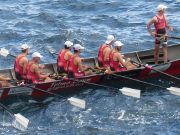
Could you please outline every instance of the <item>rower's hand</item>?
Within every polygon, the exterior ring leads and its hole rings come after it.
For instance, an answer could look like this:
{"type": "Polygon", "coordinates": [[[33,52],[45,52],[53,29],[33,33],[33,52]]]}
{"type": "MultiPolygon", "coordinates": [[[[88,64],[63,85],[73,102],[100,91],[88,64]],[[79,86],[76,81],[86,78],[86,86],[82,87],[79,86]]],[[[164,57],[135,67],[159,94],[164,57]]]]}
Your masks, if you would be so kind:
{"type": "Polygon", "coordinates": [[[42,69],[46,66],[43,65],[39,65],[39,68],[42,69]]]}
{"type": "Polygon", "coordinates": [[[24,86],[25,84],[23,80],[22,82],[17,85],[19,86],[24,86]]]}
{"type": "Polygon", "coordinates": [[[7,81],[10,81],[12,79],[8,77],[4,79],[7,81]]]}
{"type": "Polygon", "coordinates": [[[127,58],[126,61],[130,62],[132,60],[129,58],[127,58]]]}

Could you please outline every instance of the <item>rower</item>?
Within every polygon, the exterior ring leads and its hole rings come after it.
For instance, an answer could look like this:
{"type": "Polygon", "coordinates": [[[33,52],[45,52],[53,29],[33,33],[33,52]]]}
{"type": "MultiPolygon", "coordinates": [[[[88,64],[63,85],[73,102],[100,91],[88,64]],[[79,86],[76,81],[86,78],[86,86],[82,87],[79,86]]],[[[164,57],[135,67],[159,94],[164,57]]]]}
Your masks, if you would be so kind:
{"type": "Polygon", "coordinates": [[[27,67],[27,78],[29,83],[33,83],[44,82],[49,82],[53,80],[48,77],[49,75],[41,71],[41,70],[43,67],[39,65],[40,60],[43,56],[38,52],[34,52],[32,55],[32,60],[28,62],[27,67]]]}
{"type": "Polygon", "coordinates": [[[124,56],[120,54],[122,53],[120,52],[122,48],[123,45],[120,41],[116,41],[114,44],[114,49],[111,50],[109,58],[110,62],[110,67],[112,71],[121,72],[121,71],[130,70],[135,68],[135,66],[130,63],[130,58],[127,58],[126,60],[122,57],[124,56]]]}
{"type": "Polygon", "coordinates": [[[28,59],[27,57],[29,50],[29,46],[27,44],[23,44],[22,46],[21,44],[21,54],[18,55],[15,60],[14,67],[15,75],[17,80],[21,81],[22,80],[26,80],[26,64],[28,63],[28,59]]]}
{"type": "Polygon", "coordinates": [[[11,79],[3,76],[0,76],[0,88],[5,87],[10,87],[11,86],[9,82],[7,81],[11,81],[9,80],[11,79]]]}
{"type": "Polygon", "coordinates": [[[66,41],[64,44],[64,49],[61,50],[58,55],[57,62],[57,70],[59,74],[62,73],[68,73],[67,69],[69,60],[70,58],[73,54],[71,52],[71,48],[73,45],[74,44],[70,41],[66,41]]]}
{"type": "Polygon", "coordinates": [[[163,59],[165,64],[168,60],[167,43],[167,35],[166,28],[167,28],[171,31],[173,31],[173,28],[168,24],[167,19],[165,15],[165,10],[167,7],[163,5],[158,5],[157,10],[157,15],[152,18],[147,25],[147,28],[151,36],[155,37],[155,45],[154,56],[155,64],[158,64],[159,54],[159,47],[161,43],[162,45],[162,47],[164,55],[163,59]],[[154,24],[155,30],[155,32],[152,32],[151,27],[152,24],[154,24]]]}
{"type": "Polygon", "coordinates": [[[93,73],[90,69],[89,71],[90,67],[87,66],[82,64],[82,58],[79,57],[79,56],[82,51],[83,49],[84,51],[84,47],[83,47],[79,44],[75,44],[73,48],[74,49],[74,53],[72,57],[71,57],[69,61],[68,72],[68,77],[70,78],[74,77],[72,78],[77,78],[93,74],[93,73]]]}
{"type": "Polygon", "coordinates": [[[105,43],[106,44],[101,45],[101,46],[99,50],[98,57],[98,62],[101,68],[102,67],[109,67],[109,54],[111,50],[111,45],[112,45],[114,40],[114,36],[112,35],[108,35],[107,39],[105,43]]]}

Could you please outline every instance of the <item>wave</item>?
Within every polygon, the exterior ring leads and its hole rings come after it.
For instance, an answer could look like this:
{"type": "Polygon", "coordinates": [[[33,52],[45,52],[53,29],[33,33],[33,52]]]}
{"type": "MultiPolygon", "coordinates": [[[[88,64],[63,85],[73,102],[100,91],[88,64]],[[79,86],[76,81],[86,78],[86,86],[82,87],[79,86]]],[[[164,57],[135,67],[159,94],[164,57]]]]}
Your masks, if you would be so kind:
{"type": "Polygon", "coordinates": [[[49,24],[56,23],[56,20],[54,15],[46,12],[42,12],[37,15],[37,19],[47,23],[49,24]]]}
{"type": "Polygon", "coordinates": [[[13,40],[18,38],[22,36],[16,32],[12,30],[7,30],[3,32],[0,32],[0,40],[13,40]]]}

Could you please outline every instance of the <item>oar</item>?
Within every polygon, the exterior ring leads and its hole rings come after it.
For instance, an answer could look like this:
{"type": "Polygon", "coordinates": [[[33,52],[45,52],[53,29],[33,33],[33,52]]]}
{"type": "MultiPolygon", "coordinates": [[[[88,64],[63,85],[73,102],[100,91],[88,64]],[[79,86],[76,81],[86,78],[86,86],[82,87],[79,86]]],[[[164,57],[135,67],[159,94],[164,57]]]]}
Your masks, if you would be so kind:
{"type": "Polygon", "coordinates": [[[54,57],[55,59],[56,57],[54,56],[59,54],[55,52],[55,51],[52,47],[48,46],[44,48],[54,57]]]}
{"type": "Polygon", "coordinates": [[[117,74],[119,75],[115,74],[111,74],[111,75],[122,78],[134,81],[139,83],[148,85],[161,88],[164,89],[169,90],[169,92],[175,95],[180,96],[180,88],[174,87],[167,88],[162,86],[147,82],[136,79],[129,77],[121,75],[117,74]]]}
{"type": "Polygon", "coordinates": [[[20,113],[16,114],[15,114],[9,109],[4,105],[1,103],[0,102],[0,106],[10,114],[14,119],[13,123],[12,124],[14,127],[20,130],[25,131],[27,129],[29,121],[30,120],[26,118],[22,115],[20,113]]]}
{"type": "MultiPolygon", "coordinates": [[[[71,104],[80,108],[86,109],[85,108],[85,106],[86,102],[84,100],[72,97],[67,99],[71,104]]],[[[26,87],[37,90],[38,91],[40,91],[51,95],[56,96],[63,98],[64,98],[64,97],[58,94],[57,94],[47,91],[44,90],[39,88],[33,87],[30,85],[23,85],[20,87],[26,87]]]]}
{"type": "Polygon", "coordinates": [[[7,57],[9,55],[13,57],[17,57],[15,56],[11,54],[10,54],[9,50],[5,49],[6,48],[1,48],[0,51],[0,55],[5,56],[3,57],[7,57]]]}
{"type": "MultiPolygon", "coordinates": [[[[156,72],[167,76],[177,80],[180,81],[180,78],[177,77],[166,73],[156,69],[155,70],[152,66],[151,69],[152,70],[156,72]]],[[[131,60],[132,65],[134,63],[140,66],[147,67],[147,66],[142,63],[139,63],[135,61],[131,60]]]]}
{"type": "Polygon", "coordinates": [[[157,34],[155,35],[162,36],[163,36],[174,39],[179,39],[180,41],[180,37],[170,36],[161,34],[157,34]]]}
{"type": "MultiPolygon", "coordinates": [[[[58,55],[57,51],[56,53],[54,49],[50,47],[46,47],[46,50],[55,58],[54,54],[55,55],[58,55]]],[[[96,55],[98,54],[96,52],[92,52],[85,49],[84,52],[86,52],[90,54],[95,54],[93,55],[97,54],[96,55]]]]}
{"type": "Polygon", "coordinates": [[[140,98],[141,91],[139,90],[130,88],[124,87],[121,89],[117,88],[104,85],[93,83],[80,80],[79,79],[69,78],[69,80],[77,82],[79,82],[91,85],[105,88],[112,89],[116,90],[121,91],[122,94],[128,96],[135,97],[136,98],[140,98]]]}

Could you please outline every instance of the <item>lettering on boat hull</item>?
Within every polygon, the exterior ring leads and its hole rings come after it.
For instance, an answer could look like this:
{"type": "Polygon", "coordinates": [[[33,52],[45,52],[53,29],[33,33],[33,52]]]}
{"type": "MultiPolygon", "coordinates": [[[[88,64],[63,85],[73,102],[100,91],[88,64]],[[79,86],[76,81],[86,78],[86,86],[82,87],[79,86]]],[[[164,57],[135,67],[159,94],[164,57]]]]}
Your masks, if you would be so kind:
{"type": "Polygon", "coordinates": [[[84,79],[77,81],[71,81],[57,82],[53,82],[50,87],[49,87],[47,91],[55,90],[69,88],[82,87],[85,83],[82,82],[90,82],[91,80],[91,78],[87,78],[89,79],[84,79]]]}

